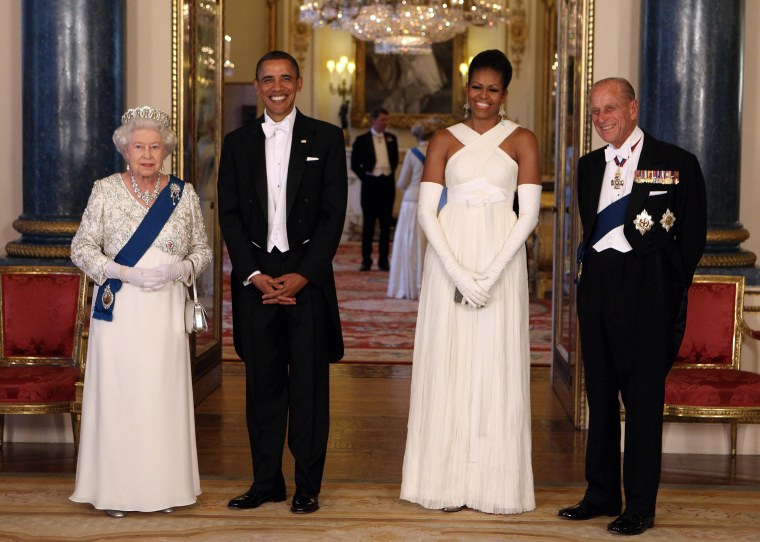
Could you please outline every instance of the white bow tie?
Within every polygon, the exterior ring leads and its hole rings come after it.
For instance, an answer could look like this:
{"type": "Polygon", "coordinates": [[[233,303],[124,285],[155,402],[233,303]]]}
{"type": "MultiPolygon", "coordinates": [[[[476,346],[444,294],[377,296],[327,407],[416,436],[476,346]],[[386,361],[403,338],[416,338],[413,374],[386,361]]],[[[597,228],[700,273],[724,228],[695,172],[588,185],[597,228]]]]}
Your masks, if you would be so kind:
{"type": "Polygon", "coordinates": [[[277,123],[262,123],[262,129],[267,139],[274,136],[277,131],[281,131],[287,135],[289,132],[289,123],[287,119],[277,123]]]}
{"type": "Polygon", "coordinates": [[[607,162],[611,161],[617,158],[621,161],[623,160],[627,160],[630,155],[629,149],[625,148],[616,149],[609,144],[605,149],[605,158],[607,162]]]}

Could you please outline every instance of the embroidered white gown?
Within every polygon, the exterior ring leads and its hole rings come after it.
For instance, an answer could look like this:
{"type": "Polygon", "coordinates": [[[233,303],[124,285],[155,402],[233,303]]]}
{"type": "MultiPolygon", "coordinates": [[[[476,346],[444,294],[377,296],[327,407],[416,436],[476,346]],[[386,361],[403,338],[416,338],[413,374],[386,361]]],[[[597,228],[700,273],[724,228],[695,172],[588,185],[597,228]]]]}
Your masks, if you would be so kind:
{"type": "MultiPolygon", "coordinates": [[[[184,327],[184,306],[186,286],[179,282],[173,282],[156,291],[145,291],[126,282],[117,293],[111,322],[91,318],[84,391],[82,421],[75,490],[70,500],[91,503],[95,508],[145,512],[192,504],[201,492],[196,451],[192,386],[188,342],[184,327]]],[[[129,193],[117,173],[95,183],[79,229],[72,242],[72,261],[99,285],[105,280],[104,269],[129,239],[147,212],[129,193]]],[[[197,196],[191,184],[186,184],[182,198],[156,240],[136,265],[145,268],[191,259],[198,275],[212,260],[197,196]]]]}
{"type": "MultiPolygon", "coordinates": [[[[530,423],[528,290],[525,249],[521,250],[506,267],[491,291],[491,298],[485,308],[477,309],[453,302],[455,288],[432,247],[427,248],[415,339],[409,421],[400,498],[434,509],[462,505],[488,513],[511,514],[535,509],[531,454],[531,428],[530,423]]],[[[517,163],[497,146],[518,126],[508,120],[481,135],[462,123],[448,128],[465,146],[450,158],[444,170],[449,200],[438,216],[454,257],[467,268],[484,272],[495,256],[517,220],[513,207],[517,178],[517,163]]]]}
{"type": "MultiPolygon", "coordinates": [[[[422,277],[422,265],[426,243],[422,232],[417,220],[417,213],[420,181],[423,171],[424,164],[410,149],[405,156],[403,166],[397,182],[398,188],[403,189],[404,193],[394,234],[387,291],[387,296],[399,299],[418,299],[422,277]]],[[[423,155],[426,151],[427,142],[419,147],[423,155]]]]}

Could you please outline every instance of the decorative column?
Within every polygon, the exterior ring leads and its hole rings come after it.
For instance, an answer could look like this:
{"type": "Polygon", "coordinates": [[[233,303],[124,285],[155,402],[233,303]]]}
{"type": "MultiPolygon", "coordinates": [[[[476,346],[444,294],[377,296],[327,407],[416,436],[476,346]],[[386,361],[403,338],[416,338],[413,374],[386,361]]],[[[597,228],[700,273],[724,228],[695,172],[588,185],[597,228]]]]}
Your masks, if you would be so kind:
{"type": "Polygon", "coordinates": [[[749,233],[739,222],[742,85],[744,37],[744,0],[667,0],[642,0],[640,72],[640,125],[655,137],[681,146],[698,157],[706,180],[708,215],[708,234],[706,251],[700,263],[700,267],[751,267],[757,258],[754,253],[740,249],[739,244],[749,238],[749,233]]]}
{"type": "Polygon", "coordinates": [[[123,111],[123,53],[125,8],[122,0],[24,0],[22,17],[23,61],[23,213],[12,225],[23,237],[5,246],[9,259],[3,263],[22,264],[27,262],[13,261],[15,257],[54,259],[68,259],[70,243],[88,199],[93,181],[120,169],[121,159],[110,139],[123,111]]]}

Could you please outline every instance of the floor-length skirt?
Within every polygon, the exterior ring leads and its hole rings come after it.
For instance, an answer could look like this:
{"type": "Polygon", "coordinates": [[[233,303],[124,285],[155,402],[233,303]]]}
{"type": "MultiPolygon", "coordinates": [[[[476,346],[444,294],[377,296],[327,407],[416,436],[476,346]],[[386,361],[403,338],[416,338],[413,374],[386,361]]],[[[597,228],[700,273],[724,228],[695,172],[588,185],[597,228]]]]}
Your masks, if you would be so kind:
{"type": "MultiPolygon", "coordinates": [[[[116,295],[112,322],[91,319],[85,379],[81,433],[75,490],[70,500],[91,503],[95,508],[146,512],[193,504],[200,492],[195,436],[192,384],[187,335],[184,329],[184,305],[186,286],[174,281],[157,291],[146,291],[125,283],[116,295]]],[[[137,265],[147,268],[162,264],[176,262],[178,258],[151,247],[137,265]]]]}
{"type": "Polygon", "coordinates": [[[388,297],[400,299],[418,299],[422,280],[422,266],[424,255],[424,236],[417,222],[417,201],[403,201],[400,208],[393,241],[387,293],[388,297]]]}
{"type": "MultiPolygon", "coordinates": [[[[400,498],[434,509],[462,505],[485,512],[504,514],[524,512],[535,508],[531,455],[529,364],[528,290],[525,251],[521,249],[506,268],[490,292],[492,297],[484,308],[477,309],[454,302],[454,286],[433,249],[427,248],[414,350],[411,401],[400,498]]],[[[472,262],[476,271],[484,272],[516,221],[511,204],[503,203],[471,206],[447,203],[438,217],[457,261],[472,262]],[[504,232],[495,237],[488,232],[504,232]]]]}

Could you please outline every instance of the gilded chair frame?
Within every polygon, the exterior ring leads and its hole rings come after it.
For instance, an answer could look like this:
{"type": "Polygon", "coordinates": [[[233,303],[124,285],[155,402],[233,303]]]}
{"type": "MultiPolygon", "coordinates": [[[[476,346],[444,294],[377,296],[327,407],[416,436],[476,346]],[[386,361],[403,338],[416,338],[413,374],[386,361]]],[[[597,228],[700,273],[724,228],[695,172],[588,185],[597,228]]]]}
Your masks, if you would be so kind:
{"type": "MultiPolygon", "coordinates": [[[[668,422],[719,423],[730,422],[730,445],[732,458],[736,456],[737,444],[737,424],[742,423],[760,424],[760,406],[754,407],[705,407],[686,405],[674,405],[666,402],[664,406],[664,420],[668,422]]],[[[744,320],[743,313],[745,278],[741,276],[695,275],[692,283],[735,284],[734,315],[734,326],[732,349],[731,364],[686,364],[682,363],[675,365],[679,369],[699,370],[704,369],[741,370],[741,347],[744,334],[754,338],[760,338],[760,333],[751,329],[744,320]]]]}
{"type": "MultiPolygon", "coordinates": [[[[79,276],[79,284],[77,296],[77,308],[71,357],[13,356],[5,356],[5,341],[3,280],[0,280],[0,368],[23,365],[69,366],[79,368],[79,380],[76,387],[80,390],[84,379],[85,365],[87,305],[88,280],[85,274],[74,267],[62,266],[0,266],[0,278],[5,274],[47,275],[54,274],[79,276]]],[[[0,448],[2,444],[5,414],[44,414],[71,413],[75,447],[78,447],[79,431],[81,416],[81,407],[77,409],[77,400],[41,403],[0,403],[0,448]]]]}

